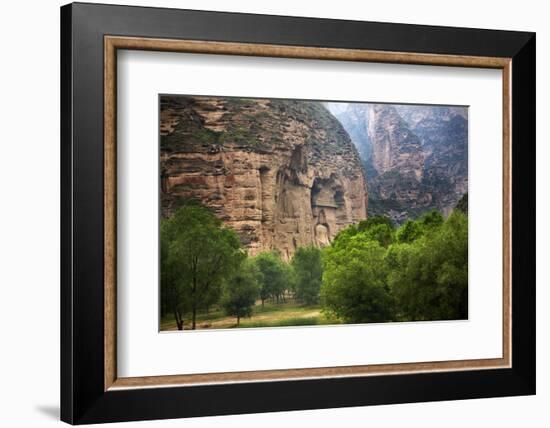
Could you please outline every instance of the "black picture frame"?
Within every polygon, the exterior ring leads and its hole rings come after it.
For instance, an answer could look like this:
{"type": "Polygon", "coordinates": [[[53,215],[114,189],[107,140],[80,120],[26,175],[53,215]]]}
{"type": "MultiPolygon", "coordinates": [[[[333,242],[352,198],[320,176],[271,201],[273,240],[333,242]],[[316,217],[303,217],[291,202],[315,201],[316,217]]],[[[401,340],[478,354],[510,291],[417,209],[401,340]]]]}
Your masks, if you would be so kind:
{"type": "Polygon", "coordinates": [[[61,420],[73,424],[78,424],[309,409],[535,394],[535,97],[535,33],[260,15],[75,3],[61,7],[61,420]],[[358,49],[436,54],[503,57],[512,58],[512,355],[512,368],[355,377],[118,390],[104,391],[104,237],[104,153],[103,148],[104,126],[104,35],[109,35],[358,49]]]}

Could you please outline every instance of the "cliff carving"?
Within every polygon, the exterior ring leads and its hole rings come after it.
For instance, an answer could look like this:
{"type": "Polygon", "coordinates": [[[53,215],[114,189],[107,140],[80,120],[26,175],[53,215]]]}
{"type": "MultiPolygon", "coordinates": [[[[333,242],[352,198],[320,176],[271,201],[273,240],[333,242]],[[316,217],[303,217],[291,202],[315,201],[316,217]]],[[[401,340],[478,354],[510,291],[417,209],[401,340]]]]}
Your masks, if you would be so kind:
{"type": "Polygon", "coordinates": [[[307,101],[170,96],[162,96],[161,101],[161,215],[168,218],[182,200],[194,199],[211,208],[219,218],[235,230],[251,255],[268,250],[278,250],[285,259],[289,259],[297,247],[308,245],[324,246],[343,228],[367,217],[367,189],[360,158],[346,131],[321,103],[307,101]]]}

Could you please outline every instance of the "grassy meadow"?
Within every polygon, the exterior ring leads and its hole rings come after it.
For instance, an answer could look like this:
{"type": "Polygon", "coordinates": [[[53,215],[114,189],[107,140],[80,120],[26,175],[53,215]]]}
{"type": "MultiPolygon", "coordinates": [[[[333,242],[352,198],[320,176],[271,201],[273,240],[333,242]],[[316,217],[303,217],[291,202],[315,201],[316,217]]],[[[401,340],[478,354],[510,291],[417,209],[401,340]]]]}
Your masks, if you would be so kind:
{"type": "MultiPolygon", "coordinates": [[[[310,305],[306,306],[299,303],[292,299],[284,303],[266,302],[263,308],[260,300],[257,300],[252,308],[252,312],[251,316],[240,321],[238,326],[235,316],[228,316],[222,307],[218,307],[208,311],[202,311],[197,316],[197,320],[196,329],[216,329],[239,328],[275,327],[294,326],[321,325],[337,324],[342,323],[337,318],[329,316],[321,312],[321,305],[310,305]]],[[[174,317],[167,316],[161,319],[161,331],[177,330],[177,325],[174,317]]],[[[191,329],[192,319],[189,317],[184,320],[184,330],[191,329]]]]}

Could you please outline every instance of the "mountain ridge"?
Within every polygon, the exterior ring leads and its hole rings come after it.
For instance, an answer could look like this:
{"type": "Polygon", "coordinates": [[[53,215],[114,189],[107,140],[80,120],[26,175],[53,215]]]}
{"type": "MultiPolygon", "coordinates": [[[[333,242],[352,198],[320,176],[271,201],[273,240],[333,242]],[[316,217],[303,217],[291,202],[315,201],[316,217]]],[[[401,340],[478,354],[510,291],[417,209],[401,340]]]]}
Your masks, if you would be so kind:
{"type": "Polygon", "coordinates": [[[468,189],[468,129],[467,122],[468,112],[466,107],[415,105],[361,103],[348,103],[346,108],[342,105],[335,107],[337,103],[328,103],[328,107],[348,132],[361,157],[368,180],[369,190],[369,215],[386,215],[399,224],[410,218],[416,218],[424,212],[436,209],[448,215],[461,197],[468,189]]]}

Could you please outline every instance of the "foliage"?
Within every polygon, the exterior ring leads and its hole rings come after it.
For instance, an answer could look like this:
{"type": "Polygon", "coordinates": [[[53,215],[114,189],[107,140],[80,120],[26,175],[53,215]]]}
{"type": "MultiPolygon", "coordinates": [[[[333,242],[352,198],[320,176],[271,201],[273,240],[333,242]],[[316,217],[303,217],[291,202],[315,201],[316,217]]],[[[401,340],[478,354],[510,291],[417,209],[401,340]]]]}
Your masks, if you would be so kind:
{"type": "Polygon", "coordinates": [[[373,216],[359,222],[357,226],[358,231],[364,231],[369,229],[374,226],[381,225],[385,225],[392,230],[394,228],[392,220],[386,216],[373,216]]]}
{"type": "Polygon", "coordinates": [[[296,250],[291,263],[294,275],[294,286],[296,298],[301,302],[307,305],[311,305],[317,303],[319,299],[319,295],[323,271],[321,257],[321,250],[316,247],[310,246],[308,247],[301,247],[296,250]]]}
{"type": "Polygon", "coordinates": [[[263,306],[265,301],[270,298],[278,300],[284,300],[284,295],[285,291],[291,288],[291,273],[288,265],[282,261],[279,254],[275,252],[264,252],[255,257],[254,261],[260,272],[260,298],[263,306]]]}
{"type": "Polygon", "coordinates": [[[194,137],[200,142],[204,144],[214,144],[218,143],[218,139],[219,137],[218,133],[207,128],[201,128],[194,133],[194,137]]]}
{"type": "Polygon", "coordinates": [[[440,212],[434,210],[427,213],[422,216],[419,220],[420,224],[427,230],[436,228],[440,226],[444,223],[444,218],[440,212]]]}
{"type": "Polygon", "coordinates": [[[447,220],[437,228],[433,226],[432,233],[426,233],[420,238],[412,242],[399,243],[390,247],[387,258],[390,271],[388,282],[396,299],[399,310],[399,317],[406,320],[423,320],[462,319],[467,318],[468,268],[468,234],[467,219],[462,212],[455,210],[447,220]]]}
{"type": "Polygon", "coordinates": [[[395,231],[390,223],[376,217],[347,228],[340,232],[329,247],[325,247],[323,256],[324,270],[321,291],[322,303],[326,309],[347,322],[364,322],[461,319],[467,318],[468,266],[468,232],[467,217],[457,209],[446,221],[439,212],[430,212],[415,221],[410,220],[395,231]]]}
{"type": "Polygon", "coordinates": [[[236,233],[231,229],[227,228],[207,209],[195,203],[189,202],[178,208],[172,217],[161,222],[161,291],[164,310],[174,313],[179,329],[183,328],[183,313],[190,311],[192,318],[192,329],[196,327],[196,316],[198,308],[206,308],[220,299],[222,281],[240,264],[244,256],[236,233]]]}
{"type": "Polygon", "coordinates": [[[422,236],[423,230],[422,225],[416,221],[408,220],[396,231],[396,238],[397,242],[402,243],[410,243],[414,241],[422,236]]]}
{"type": "Polygon", "coordinates": [[[393,303],[391,295],[385,281],[387,271],[384,258],[385,250],[377,241],[367,239],[365,232],[360,232],[346,240],[339,241],[337,245],[333,245],[325,248],[324,257],[324,271],[321,292],[321,300],[324,307],[330,312],[350,323],[379,322],[391,320],[393,312],[393,303]]]}
{"type": "Polygon", "coordinates": [[[468,232],[467,215],[457,208],[446,220],[439,212],[430,212],[415,220],[410,220],[397,229],[388,217],[372,217],[344,229],[323,249],[311,246],[298,248],[289,264],[284,262],[277,252],[265,252],[248,259],[234,230],[225,227],[215,215],[197,202],[185,201],[170,218],[161,221],[161,311],[164,318],[174,317],[178,329],[183,329],[184,319],[191,320],[191,328],[195,328],[198,310],[200,322],[223,318],[226,314],[237,318],[237,325],[245,327],[258,326],[305,325],[345,322],[350,323],[460,319],[468,317],[468,232]],[[275,316],[266,318],[266,313],[281,307],[292,297],[311,313],[287,313],[284,318],[275,316]],[[260,317],[241,323],[241,318],[254,315],[260,317]],[[263,302],[261,306],[254,306],[257,298],[263,302]],[[274,303],[264,308],[264,302],[269,300],[274,303]],[[208,316],[210,305],[215,311],[208,316]],[[323,316],[318,312],[320,303],[323,316]]]}
{"type": "Polygon", "coordinates": [[[415,221],[411,220],[406,221],[396,232],[396,241],[400,243],[410,243],[418,239],[426,234],[428,234],[440,227],[444,222],[443,216],[438,211],[430,211],[415,221]]]}
{"type": "Polygon", "coordinates": [[[378,244],[385,248],[392,244],[394,240],[394,230],[389,226],[385,224],[379,224],[371,227],[363,232],[363,235],[365,239],[378,242],[378,244]]]}
{"type": "Polygon", "coordinates": [[[242,145],[259,145],[260,141],[251,133],[249,129],[243,126],[236,126],[227,130],[221,134],[219,140],[221,144],[232,143],[242,145]]]}
{"type": "Polygon", "coordinates": [[[361,221],[356,225],[352,225],[341,231],[334,239],[333,244],[344,244],[339,241],[346,241],[353,236],[359,234],[363,234],[363,238],[367,240],[376,240],[381,246],[386,247],[392,243],[394,239],[394,227],[391,219],[385,216],[373,216],[361,221]]]}
{"type": "Polygon", "coordinates": [[[261,274],[257,266],[249,259],[244,259],[238,270],[236,270],[226,282],[222,299],[222,304],[227,314],[237,317],[237,325],[240,325],[240,317],[250,317],[252,314],[252,308],[259,293],[259,284],[261,280],[261,274]]]}
{"type": "Polygon", "coordinates": [[[161,223],[160,257],[161,271],[160,279],[161,283],[161,314],[173,314],[178,330],[183,330],[183,314],[190,309],[189,302],[184,299],[184,287],[181,278],[182,273],[178,265],[170,254],[170,248],[169,241],[164,238],[167,234],[167,225],[164,219],[161,223]]]}

